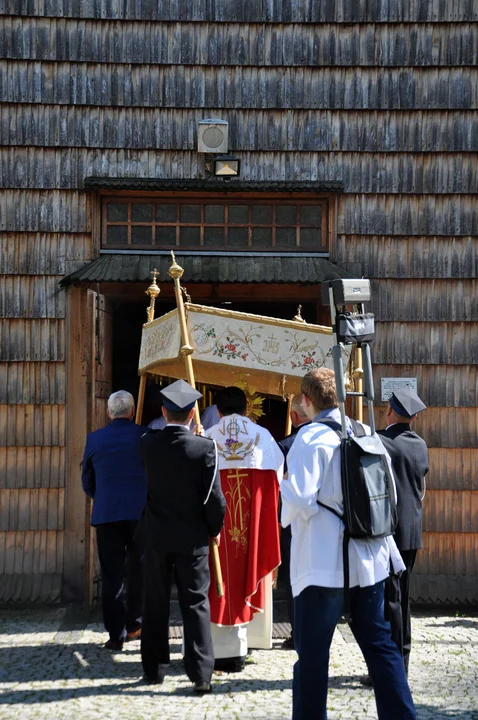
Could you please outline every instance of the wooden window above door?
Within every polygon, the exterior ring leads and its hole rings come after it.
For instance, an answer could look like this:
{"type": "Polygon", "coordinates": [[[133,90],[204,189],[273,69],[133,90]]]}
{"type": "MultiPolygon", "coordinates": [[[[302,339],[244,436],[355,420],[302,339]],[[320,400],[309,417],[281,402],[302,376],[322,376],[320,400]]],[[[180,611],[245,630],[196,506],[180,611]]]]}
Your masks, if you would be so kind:
{"type": "Polygon", "coordinates": [[[328,252],[329,214],[329,199],[325,197],[305,197],[301,193],[295,197],[288,193],[285,197],[278,194],[255,198],[240,196],[225,197],[224,193],[216,195],[211,193],[205,196],[177,195],[145,197],[103,196],[102,248],[140,250],[153,249],[237,250],[328,252]]]}

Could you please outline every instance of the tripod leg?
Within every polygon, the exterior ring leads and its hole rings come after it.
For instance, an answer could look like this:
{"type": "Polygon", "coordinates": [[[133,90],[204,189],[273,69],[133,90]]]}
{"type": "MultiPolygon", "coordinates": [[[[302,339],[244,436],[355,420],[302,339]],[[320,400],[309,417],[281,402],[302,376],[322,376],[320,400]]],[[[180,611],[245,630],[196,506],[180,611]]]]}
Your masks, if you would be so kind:
{"type": "Polygon", "coordinates": [[[346,393],[344,377],[343,363],[341,345],[335,344],[332,350],[332,355],[336,384],[337,401],[338,399],[341,414],[342,436],[346,438],[347,431],[346,431],[345,408],[346,393]]]}
{"type": "Polygon", "coordinates": [[[362,345],[364,381],[364,387],[368,405],[369,423],[372,433],[375,434],[375,424],[373,408],[374,398],[374,391],[371,359],[370,346],[367,344],[362,345]]]}

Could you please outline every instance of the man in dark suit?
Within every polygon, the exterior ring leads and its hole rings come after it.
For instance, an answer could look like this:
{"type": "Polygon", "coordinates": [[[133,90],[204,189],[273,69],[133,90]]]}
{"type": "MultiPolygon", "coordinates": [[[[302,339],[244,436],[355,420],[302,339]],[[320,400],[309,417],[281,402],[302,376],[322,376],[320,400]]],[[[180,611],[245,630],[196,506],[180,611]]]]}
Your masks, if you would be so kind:
{"type": "Polygon", "coordinates": [[[163,431],[150,430],[141,440],[141,455],[148,479],[148,493],[145,517],[146,548],[144,562],[145,589],[141,654],[145,680],[150,683],[163,683],[166,666],[169,662],[169,623],[171,580],[174,572],[184,630],[184,662],[186,672],[198,693],[211,692],[211,680],[214,662],[210,623],[210,611],[208,595],[210,580],[208,557],[210,539],[218,543],[226,506],[217,470],[217,449],[213,441],[190,432],[187,428],[193,417],[195,402],[201,395],[182,379],[162,390],[163,411],[167,424],[163,431]]]}
{"type": "Polygon", "coordinates": [[[386,415],[387,428],[378,432],[391,458],[397,489],[398,524],[394,538],[407,569],[399,577],[392,575],[386,583],[386,597],[392,637],[401,651],[407,675],[411,648],[410,589],[410,576],[414,566],[418,549],[422,548],[422,501],[425,490],[425,477],[429,470],[428,451],[425,441],[411,429],[411,424],[418,413],[427,408],[412,388],[406,387],[391,394],[386,415]]]}
{"type": "Polygon", "coordinates": [[[142,514],[146,500],[146,476],[140,460],[139,450],[140,438],[147,429],[132,422],[135,410],[133,395],[121,390],[109,396],[107,413],[112,422],[107,426],[88,435],[82,465],[82,483],[85,493],[94,500],[91,523],[96,529],[98,550],[102,582],[102,600],[104,625],[110,636],[105,648],[121,651],[124,641],[139,638],[141,631],[142,602],[141,551],[136,534],[138,521],[142,514]],[[128,579],[125,590],[125,575],[128,579]]]}
{"type": "MultiPolygon", "coordinates": [[[[285,639],[282,645],[282,649],[294,649],[293,624],[294,626],[294,607],[290,577],[291,526],[282,529],[280,538],[281,546],[281,564],[279,574],[280,583],[285,586],[287,594],[287,609],[289,622],[291,626],[291,633],[290,637],[285,639]]],[[[302,394],[297,394],[291,399],[290,416],[293,432],[278,443],[286,459],[289,451],[297,436],[298,430],[311,422],[302,408],[302,394]]],[[[285,461],[284,469],[284,473],[287,472],[287,461],[285,461]]]]}

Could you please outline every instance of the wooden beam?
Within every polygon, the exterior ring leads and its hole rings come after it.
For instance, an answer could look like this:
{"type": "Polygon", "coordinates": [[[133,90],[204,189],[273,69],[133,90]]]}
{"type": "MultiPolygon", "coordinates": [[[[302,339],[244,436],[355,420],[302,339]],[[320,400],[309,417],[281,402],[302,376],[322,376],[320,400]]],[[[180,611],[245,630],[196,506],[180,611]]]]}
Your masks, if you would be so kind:
{"type": "MultiPolygon", "coordinates": [[[[185,284],[192,297],[193,302],[207,301],[213,304],[222,301],[249,302],[252,300],[278,302],[320,301],[320,287],[316,285],[291,283],[292,284],[256,283],[243,284],[237,283],[214,284],[185,282],[185,284]]],[[[145,295],[146,283],[100,283],[100,290],[102,294],[111,298],[119,298],[142,302],[147,307],[148,301],[145,295]]],[[[174,303],[174,287],[172,283],[160,283],[161,294],[157,301],[157,311],[160,311],[161,302],[167,299],[174,303]]],[[[89,287],[96,291],[96,282],[89,287]]]]}
{"type": "Polygon", "coordinates": [[[87,528],[86,519],[88,502],[81,485],[81,464],[88,425],[88,385],[89,381],[92,339],[87,299],[87,290],[82,288],[71,288],[68,293],[67,370],[67,433],[66,456],[65,523],[64,554],[63,599],[67,601],[85,599],[86,579],[85,571],[87,528]]]}

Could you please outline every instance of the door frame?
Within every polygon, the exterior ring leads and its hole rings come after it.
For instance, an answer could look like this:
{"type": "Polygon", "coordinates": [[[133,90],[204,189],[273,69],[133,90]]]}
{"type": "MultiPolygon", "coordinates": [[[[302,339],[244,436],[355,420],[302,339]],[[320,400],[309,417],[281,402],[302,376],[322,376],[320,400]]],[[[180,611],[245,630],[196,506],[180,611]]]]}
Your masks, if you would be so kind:
{"type": "Polygon", "coordinates": [[[84,493],[81,482],[81,466],[87,433],[106,425],[106,402],[110,393],[111,365],[111,351],[101,340],[111,343],[110,327],[105,330],[105,325],[108,321],[104,298],[85,286],[72,286],[67,292],[67,374],[65,518],[62,598],[66,601],[82,601],[90,607],[93,601],[94,576],[97,572],[95,538],[90,522],[91,514],[91,501],[84,493]],[[98,372],[97,351],[102,359],[102,370],[98,372]],[[97,300],[101,303],[99,310],[102,314],[97,313],[97,300]],[[100,332],[100,343],[98,347],[98,332],[100,332]]]}

